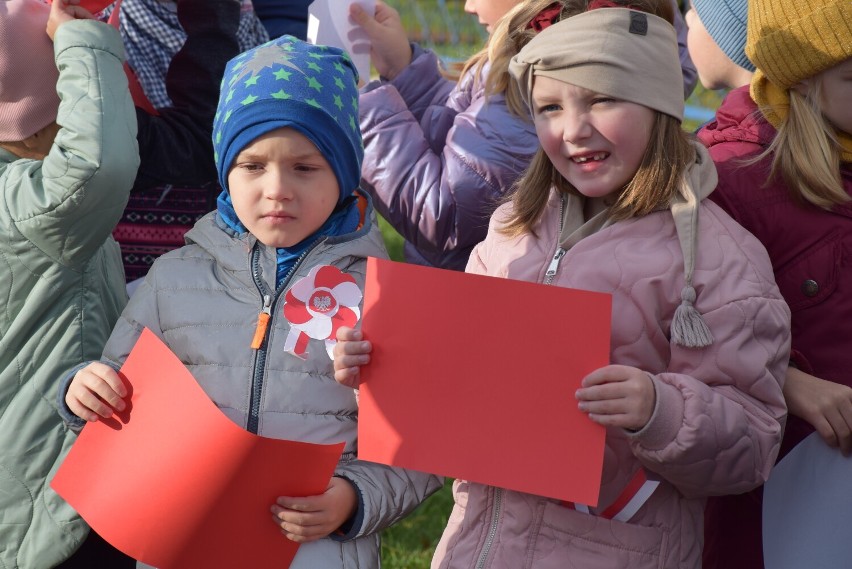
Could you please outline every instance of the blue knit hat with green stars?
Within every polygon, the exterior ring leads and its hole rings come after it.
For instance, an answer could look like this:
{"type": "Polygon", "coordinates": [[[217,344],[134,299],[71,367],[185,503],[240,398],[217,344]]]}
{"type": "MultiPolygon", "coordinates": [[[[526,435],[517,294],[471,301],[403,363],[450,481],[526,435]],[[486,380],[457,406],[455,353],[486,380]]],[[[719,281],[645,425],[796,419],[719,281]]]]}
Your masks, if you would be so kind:
{"type": "Polygon", "coordinates": [[[227,191],[227,177],[234,160],[241,150],[256,138],[281,127],[294,128],[313,142],[332,167],[340,188],[339,204],[359,186],[363,153],[363,146],[358,119],[358,73],[347,53],[337,48],[310,44],[289,36],[283,36],[239,55],[228,62],[223,79],[213,130],[214,157],[221,186],[227,191]]]}

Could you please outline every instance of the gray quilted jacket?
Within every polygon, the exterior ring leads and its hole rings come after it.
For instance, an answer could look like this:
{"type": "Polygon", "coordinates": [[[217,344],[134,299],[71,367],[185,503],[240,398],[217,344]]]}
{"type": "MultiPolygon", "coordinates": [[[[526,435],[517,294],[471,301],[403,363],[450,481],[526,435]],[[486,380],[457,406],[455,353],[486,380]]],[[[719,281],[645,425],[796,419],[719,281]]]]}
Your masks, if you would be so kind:
{"type": "Polygon", "coordinates": [[[442,484],[439,477],[356,460],[358,407],[355,392],[334,381],[332,363],[321,340],[310,340],[306,361],[283,351],[289,327],[282,310],[286,290],[318,264],[332,265],[353,276],[363,291],[367,256],[386,257],[380,232],[371,215],[366,215],[363,227],[355,233],[323,239],[307,251],[278,289],[274,288],[276,269],[275,249],[262,245],[249,233],[236,238],[223,231],[214,212],[202,218],[186,236],[188,245],[159,258],[123,313],[104,350],[104,360],[117,368],[126,358],[143,327],[149,328],[169,345],[224,414],[240,426],[263,436],[318,443],[346,442],[344,454],[335,474],[355,484],[360,500],[358,510],[345,535],[301,545],[292,569],[345,567],[371,569],[379,566],[379,531],[405,516],[442,484]],[[258,351],[251,348],[258,316],[267,295],[271,298],[271,318],[264,343],[258,351]]]}

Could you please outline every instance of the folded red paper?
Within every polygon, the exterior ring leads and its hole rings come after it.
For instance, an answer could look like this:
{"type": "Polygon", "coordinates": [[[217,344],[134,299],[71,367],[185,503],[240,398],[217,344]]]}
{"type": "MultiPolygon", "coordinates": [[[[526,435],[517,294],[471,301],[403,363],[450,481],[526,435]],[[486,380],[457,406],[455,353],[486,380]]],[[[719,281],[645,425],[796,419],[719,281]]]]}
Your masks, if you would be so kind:
{"type": "Polygon", "coordinates": [[[129,410],[118,419],[87,424],[50,485],[106,540],[130,556],[161,569],[196,567],[289,567],[299,545],[285,538],[273,521],[269,509],[278,496],[302,496],[323,494],[341,455],[344,444],[322,445],[266,438],[249,433],[228,419],[212,402],[177,357],[155,334],[145,329],[120,372],[131,390],[129,410]]]}
{"type": "MultiPolygon", "coordinates": [[[[84,8],[93,14],[96,14],[112,4],[117,0],[79,0],[78,5],[84,8]]],[[[52,0],[47,0],[51,3],[52,3],[52,0]]]]}
{"type": "Polygon", "coordinates": [[[611,295],[369,259],[367,269],[362,330],[374,347],[371,363],[362,368],[359,419],[359,458],[590,505],[597,505],[602,471],[605,430],[579,411],[574,394],[586,374],[609,363],[611,295]]]}

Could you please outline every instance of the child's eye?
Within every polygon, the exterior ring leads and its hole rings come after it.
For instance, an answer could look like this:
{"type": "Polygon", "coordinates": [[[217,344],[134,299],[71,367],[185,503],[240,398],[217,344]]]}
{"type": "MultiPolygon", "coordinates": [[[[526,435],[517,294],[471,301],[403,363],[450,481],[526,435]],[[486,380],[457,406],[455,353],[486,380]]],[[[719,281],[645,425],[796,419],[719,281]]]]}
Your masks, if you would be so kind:
{"type": "Polygon", "coordinates": [[[248,172],[254,172],[262,170],[262,165],[255,163],[241,163],[237,165],[239,168],[248,172]]]}
{"type": "Polygon", "coordinates": [[[592,100],[592,104],[606,104],[613,103],[617,102],[617,100],[611,97],[607,97],[601,96],[600,97],[596,97],[592,100]]]}
{"type": "Polygon", "coordinates": [[[556,111],[561,110],[561,106],[552,102],[551,104],[547,104],[541,105],[536,109],[536,114],[543,114],[556,111]]]}
{"type": "Polygon", "coordinates": [[[295,166],[295,170],[301,172],[313,172],[319,170],[320,168],[316,166],[305,164],[298,164],[295,166]]]}

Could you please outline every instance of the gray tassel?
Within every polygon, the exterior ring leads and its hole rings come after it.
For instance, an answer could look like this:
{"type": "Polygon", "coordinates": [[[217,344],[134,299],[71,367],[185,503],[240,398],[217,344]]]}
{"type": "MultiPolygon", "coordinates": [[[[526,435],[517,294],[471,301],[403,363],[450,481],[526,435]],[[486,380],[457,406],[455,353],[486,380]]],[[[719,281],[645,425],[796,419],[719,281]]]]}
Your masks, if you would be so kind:
{"type": "Polygon", "coordinates": [[[694,307],[696,296],[695,289],[691,286],[687,285],[681,292],[682,301],[675,311],[671,326],[671,338],[674,343],[687,348],[702,348],[713,344],[713,337],[701,314],[694,307]]]}

